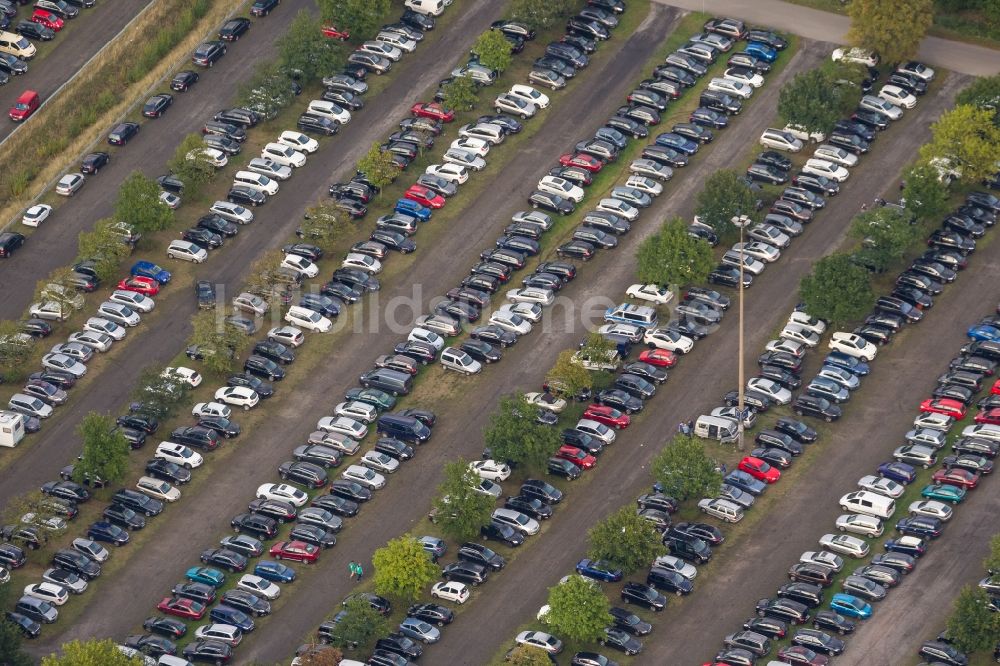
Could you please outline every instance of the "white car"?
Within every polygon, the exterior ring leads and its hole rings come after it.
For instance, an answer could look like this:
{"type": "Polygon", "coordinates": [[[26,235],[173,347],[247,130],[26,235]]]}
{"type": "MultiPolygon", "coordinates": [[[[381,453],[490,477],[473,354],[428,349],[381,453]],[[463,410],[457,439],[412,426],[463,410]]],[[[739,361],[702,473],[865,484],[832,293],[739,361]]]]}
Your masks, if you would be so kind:
{"type": "Polygon", "coordinates": [[[281,343],[292,348],[296,348],[304,344],[305,338],[301,330],[293,326],[272,327],[268,332],[267,336],[268,340],[281,343]]]}
{"type": "Polygon", "coordinates": [[[859,358],[867,362],[873,361],[877,354],[877,349],[875,345],[856,334],[845,332],[834,332],[827,346],[832,350],[838,351],[853,357],[859,358]]]}
{"type": "Polygon", "coordinates": [[[914,419],[913,424],[915,428],[931,429],[946,432],[951,429],[955,422],[953,417],[937,413],[921,413],[914,419]]]}
{"type": "Polygon", "coordinates": [[[324,432],[341,434],[356,440],[362,440],[367,436],[369,429],[365,423],[348,417],[338,416],[325,416],[320,418],[317,424],[317,429],[324,432]]]}
{"type": "Polygon", "coordinates": [[[799,342],[811,348],[819,345],[820,338],[817,334],[808,328],[798,324],[792,324],[790,323],[785,325],[780,334],[784,338],[799,342]]]}
{"type": "Polygon", "coordinates": [[[639,215],[639,209],[619,199],[613,198],[604,198],[599,201],[596,208],[599,211],[609,212],[622,217],[630,222],[635,221],[639,215]]]}
{"type": "Polygon", "coordinates": [[[32,227],[38,227],[48,218],[53,209],[52,206],[45,204],[37,204],[26,210],[21,221],[25,226],[32,227]]]}
{"type": "Polygon", "coordinates": [[[203,625],[198,627],[195,633],[195,637],[199,639],[212,640],[223,642],[228,644],[233,647],[237,646],[241,642],[243,635],[241,630],[237,626],[220,623],[211,623],[213,624],[203,625]]]}
{"type": "Polygon", "coordinates": [[[910,109],[915,108],[917,101],[916,97],[901,87],[894,85],[885,85],[878,91],[878,96],[895,105],[903,108],[910,109]]]}
{"type": "Polygon", "coordinates": [[[347,255],[341,264],[343,268],[352,268],[364,271],[373,274],[379,274],[382,270],[382,264],[376,258],[364,254],[351,252],[347,255]]]}
{"type": "Polygon", "coordinates": [[[836,553],[850,556],[856,558],[862,558],[867,556],[869,552],[869,547],[867,543],[861,539],[850,535],[842,534],[825,534],[820,538],[819,543],[822,548],[836,553]]]}
{"type": "Polygon", "coordinates": [[[774,402],[780,405],[790,404],[792,397],[791,391],[772,380],[760,377],[749,378],[746,384],[748,390],[752,390],[766,395],[774,402]]]}
{"type": "Polygon", "coordinates": [[[456,164],[449,163],[429,165],[424,172],[429,175],[436,176],[458,185],[464,184],[468,180],[469,174],[467,169],[456,164]]]}
{"type": "Polygon", "coordinates": [[[813,154],[815,159],[821,159],[848,168],[855,167],[858,163],[858,156],[838,146],[827,144],[821,144],[815,149],[813,154]]]}
{"type": "Polygon", "coordinates": [[[247,292],[243,292],[232,298],[232,306],[236,309],[251,313],[258,316],[265,314],[269,309],[269,304],[264,299],[257,295],[247,292]]]}
{"type": "Polygon", "coordinates": [[[256,392],[249,388],[240,386],[230,386],[218,389],[215,393],[214,398],[215,400],[229,405],[240,406],[246,411],[256,406],[259,402],[259,396],[256,392]]]}
{"type": "Polygon", "coordinates": [[[394,62],[399,61],[402,57],[403,51],[397,47],[381,41],[371,40],[361,44],[356,50],[361,52],[368,53],[384,57],[394,62]]]}
{"type": "Polygon", "coordinates": [[[537,113],[538,107],[534,104],[520,97],[507,93],[498,96],[494,102],[494,108],[500,113],[508,113],[525,119],[533,117],[537,113]]]}
{"type": "Polygon", "coordinates": [[[74,195],[85,183],[85,176],[81,173],[70,173],[61,177],[57,184],[55,189],[57,194],[68,197],[74,195]]]}
{"type": "Polygon", "coordinates": [[[937,518],[943,521],[947,521],[952,517],[953,509],[949,506],[939,501],[927,500],[919,500],[911,503],[908,508],[909,515],[916,515],[927,516],[937,518]]]}
{"type": "Polygon", "coordinates": [[[192,416],[196,418],[207,417],[215,417],[230,418],[232,411],[230,407],[224,404],[217,402],[199,402],[192,409],[192,416]]]}
{"type": "Polygon", "coordinates": [[[777,261],[781,255],[780,250],[768,244],[761,241],[750,241],[752,242],[737,243],[733,245],[732,250],[738,253],[742,251],[746,255],[748,255],[765,263],[772,263],[777,261]]]}
{"type": "Polygon", "coordinates": [[[106,334],[87,330],[72,333],[67,340],[71,343],[75,342],[86,346],[100,352],[105,352],[109,350],[114,341],[112,337],[106,334]]]}
{"type": "Polygon", "coordinates": [[[269,196],[276,194],[279,189],[279,185],[277,181],[273,180],[262,174],[255,172],[246,170],[236,171],[234,185],[245,187],[261,192],[269,196]]]}
{"type": "Polygon", "coordinates": [[[32,304],[29,308],[29,313],[31,317],[49,320],[58,320],[62,321],[67,319],[73,314],[73,308],[71,305],[62,303],[55,301],[46,301],[32,304]]]}
{"type": "Polygon", "coordinates": [[[720,92],[743,99],[747,99],[751,97],[754,90],[753,86],[749,83],[721,77],[717,77],[710,80],[706,89],[710,90],[720,92]]]}
{"type": "Polygon", "coordinates": [[[306,493],[291,485],[285,484],[266,483],[259,486],[256,492],[257,499],[272,499],[291,503],[294,507],[301,507],[310,499],[306,493]]]}
{"type": "Polygon", "coordinates": [[[653,566],[677,573],[689,580],[694,580],[697,576],[697,568],[693,565],[677,557],[670,555],[663,555],[656,558],[653,562],[653,566]]]}
{"type": "Polygon", "coordinates": [[[600,440],[606,445],[610,445],[614,443],[616,436],[615,431],[609,427],[599,422],[588,419],[580,419],[573,428],[585,433],[600,440]]]}
{"type": "Polygon", "coordinates": [[[674,296],[673,292],[668,289],[659,286],[655,284],[632,284],[626,291],[627,296],[651,302],[660,305],[665,305],[669,303],[673,300],[674,296]]]}
{"type": "Polygon", "coordinates": [[[208,252],[203,248],[189,241],[177,239],[170,242],[167,249],[166,254],[168,258],[178,259],[195,263],[203,263],[208,257],[208,252]]]}
{"type": "Polygon", "coordinates": [[[879,61],[879,56],[873,52],[859,47],[851,48],[838,48],[834,50],[831,56],[833,61],[842,61],[860,64],[869,67],[874,67],[878,65],[879,61]]]}
{"type": "Polygon", "coordinates": [[[550,102],[549,97],[530,86],[522,84],[516,84],[511,87],[507,94],[517,97],[542,109],[547,108],[550,102]]]}
{"type": "Polygon", "coordinates": [[[638,174],[631,174],[626,181],[625,186],[633,188],[645,193],[653,197],[659,196],[663,190],[663,185],[650,177],[638,174]]]}
{"type": "Polygon", "coordinates": [[[297,272],[301,275],[307,278],[313,278],[317,276],[319,272],[318,266],[307,258],[300,255],[292,254],[286,254],[281,263],[281,268],[288,268],[297,272]]]}
{"type": "Polygon", "coordinates": [[[765,346],[765,352],[778,351],[790,354],[801,359],[807,350],[807,346],[800,342],[785,338],[769,341],[765,346]]]}
{"type": "Polygon", "coordinates": [[[486,162],[483,158],[465,150],[454,148],[450,148],[444,154],[442,158],[444,162],[459,166],[467,170],[480,171],[486,166],[486,162]]]}
{"type": "Polygon", "coordinates": [[[698,507],[702,512],[726,522],[733,523],[739,522],[744,516],[744,509],[735,503],[723,498],[706,498],[698,501],[698,507]]]}
{"type": "MultiPolygon", "coordinates": [[[[272,142],[265,145],[261,151],[261,158],[269,159],[281,165],[296,168],[304,166],[307,160],[306,155],[285,142],[272,142]]],[[[275,192],[268,192],[269,195],[275,192]]]]}
{"type": "Polygon", "coordinates": [[[58,353],[50,353],[43,356],[41,363],[46,368],[68,372],[78,379],[87,373],[87,367],[78,361],[64,354],[58,353]]]}
{"type": "Polygon", "coordinates": [[[489,323],[520,336],[528,334],[532,330],[532,326],[530,322],[516,314],[506,312],[494,311],[489,318],[489,323]]]}
{"type": "Polygon", "coordinates": [[[324,100],[311,100],[307,107],[306,112],[313,115],[317,115],[328,118],[333,121],[343,125],[349,123],[352,117],[349,111],[332,102],[324,100]]]}
{"type": "Polygon", "coordinates": [[[49,582],[43,582],[27,585],[23,591],[23,595],[35,598],[59,606],[63,605],[69,599],[69,592],[62,586],[49,582]]]}
{"type": "Polygon", "coordinates": [[[466,136],[478,138],[485,140],[492,145],[497,145],[503,142],[506,137],[502,127],[494,123],[480,122],[463,125],[458,131],[459,136],[466,136]]]}
{"type": "Polygon", "coordinates": [[[547,633],[538,631],[521,631],[515,638],[515,642],[519,645],[526,645],[540,649],[550,654],[556,654],[563,649],[563,644],[561,640],[547,633]]]}
{"type": "Polygon", "coordinates": [[[503,481],[510,477],[511,471],[507,464],[497,461],[488,459],[484,460],[473,461],[469,463],[469,469],[482,479],[494,481],[503,481]]]}
{"type": "Polygon", "coordinates": [[[284,316],[285,321],[297,327],[316,332],[329,332],[332,328],[333,322],[319,313],[304,307],[298,306],[291,306],[284,316]]]}
{"type": "Polygon", "coordinates": [[[541,306],[536,303],[515,302],[511,303],[503,303],[497,310],[501,312],[516,314],[534,324],[541,320],[543,312],[541,306]]]}
{"type": "Polygon", "coordinates": [[[407,340],[412,341],[419,341],[431,345],[437,351],[441,351],[445,345],[444,340],[441,336],[434,332],[420,327],[414,327],[409,334],[407,340]]]}
{"type": "Polygon", "coordinates": [[[398,460],[384,453],[372,450],[365,453],[362,457],[359,462],[363,465],[381,473],[391,474],[397,471],[400,465],[398,460]]]}
{"type": "Polygon", "coordinates": [[[549,175],[547,175],[538,180],[537,189],[547,193],[554,194],[568,199],[578,204],[583,199],[585,194],[583,189],[575,184],[563,178],[549,175]]]}
{"type": "Polygon", "coordinates": [[[89,331],[107,335],[116,341],[122,340],[126,334],[126,329],[116,323],[100,317],[92,317],[85,322],[83,327],[85,331],[89,331]]]}
{"type": "Polygon", "coordinates": [[[754,71],[744,67],[731,67],[726,69],[723,75],[724,78],[736,81],[741,83],[748,84],[754,88],[759,88],[763,86],[764,82],[764,77],[760,74],[754,71]]]}
{"type": "Polygon", "coordinates": [[[432,586],[431,593],[432,597],[460,604],[464,604],[470,596],[469,588],[464,584],[456,581],[446,581],[436,583],[432,586]]]}
{"type": "Polygon", "coordinates": [[[207,162],[217,169],[224,167],[228,164],[228,157],[223,151],[210,147],[205,147],[199,149],[190,151],[186,156],[186,160],[194,161],[201,159],[207,162]]]}
{"type": "Polygon", "coordinates": [[[860,514],[843,514],[836,519],[836,527],[843,532],[851,532],[863,535],[867,537],[878,537],[883,534],[884,528],[881,522],[877,517],[860,514]]]}
{"type": "Polygon", "coordinates": [[[822,132],[817,131],[809,132],[805,126],[789,123],[782,129],[804,143],[807,142],[818,143],[826,140],[826,135],[822,132]]]}
{"type": "Polygon", "coordinates": [[[334,415],[352,419],[366,424],[370,424],[378,418],[378,410],[371,404],[359,401],[340,402],[334,407],[334,415]]]}
{"type": "Polygon", "coordinates": [[[474,486],[473,490],[482,494],[487,495],[495,499],[498,499],[502,493],[502,488],[499,484],[487,479],[480,479],[479,483],[474,486]]]}
{"type": "Polygon", "coordinates": [[[165,378],[175,378],[193,387],[198,387],[202,381],[202,377],[196,370],[181,366],[179,367],[167,367],[160,375],[165,378]]]}
{"type": "Polygon", "coordinates": [[[484,157],[490,152],[490,144],[484,140],[472,137],[460,137],[452,142],[449,147],[469,152],[480,157],[484,157]]]}
{"type": "Polygon", "coordinates": [[[136,482],[136,488],[141,492],[155,499],[172,503],[181,498],[181,491],[165,481],[153,477],[143,476],[136,482]]]}
{"type": "Polygon", "coordinates": [[[665,329],[652,329],[645,332],[643,337],[643,341],[648,347],[668,350],[676,353],[685,354],[691,352],[694,346],[694,340],[676,331],[665,329]]]}
{"type": "Polygon", "coordinates": [[[284,181],[289,179],[292,174],[292,168],[281,164],[269,158],[253,158],[247,165],[247,170],[263,175],[273,180],[284,181]]]}
{"type": "Polygon", "coordinates": [[[844,167],[824,159],[814,158],[810,158],[803,166],[801,170],[804,173],[828,178],[839,183],[846,181],[849,177],[849,171],[844,167]]]}
{"type": "Polygon", "coordinates": [[[203,462],[203,457],[198,453],[183,445],[167,441],[163,441],[158,446],[154,453],[154,457],[163,459],[174,463],[187,469],[192,469],[200,466],[203,462]]]}
{"type": "Polygon", "coordinates": [[[126,305],[132,309],[142,313],[147,313],[151,311],[155,308],[155,302],[150,298],[140,293],[126,290],[115,290],[108,298],[109,301],[126,305]]]}
{"type": "Polygon", "coordinates": [[[803,142],[787,131],[772,128],[764,129],[759,141],[761,145],[779,150],[790,152],[798,152],[802,150],[803,146],[803,142]]]}
{"type": "Polygon", "coordinates": [[[318,141],[300,132],[296,131],[287,130],[282,132],[277,142],[286,145],[300,152],[309,153],[315,153],[319,147],[318,141]]]}
{"type": "Polygon", "coordinates": [[[526,536],[536,535],[540,529],[539,522],[518,511],[506,508],[499,508],[494,510],[491,519],[495,522],[506,525],[520,532],[526,536]]]}
{"type": "Polygon", "coordinates": [[[869,95],[864,95],[859,103],[859,107],[865,110],[873,111],[881,114],[891,120],[899,120],[903,114],[902,109],[888,101],[880,97],[869,95]]]}
{"type": "Polygon", "coordinates": [[[551,393],[543,392],[530,392],[523,395],[524,399],[530,404],[557,414],[562,412],[567,407],[567,400],[558,397],[551,393]]]}
{"type": "Polygon", "coordinates": [[[371,490],[377,490],[383,488],[386,483],[385,477],[368,467],[360,465],[351,465],[341,473],[341,477],[346,480],[355,482],[371,490]]]}
{"type": "Polygon", "coordinates": [[[841,571],[844,565],[844,561],[840,556],[828,551],[806,551],[800,557],[799,562],[809,564],[813,564],[825,567],[835,572],[841,571]]]}
{"type": "Polygon", "coordinates": [[[513,302],[526,303],[536,303],[543,306],[549,306],[554,302],[555,296],[553,291],[538,287],[527,287],[509,290],[504,297],[513,302]]]}
{"type": "Polygon", "coordinates": [[[858,480],[857,484],[859,488],[873,492],[893,499],[900,497],[905,491],[905,486],[886,478],[873,475],[867,475],[858,480]]]}
{"type": "Polygon", "coordinates": [[[747,254],[741,254],[737,251],[730,249],[722,256],[722,263],[739,268],[742,263],[744,271],[756,276],[763,272],[766,264],[747,254]]]}
{"type": "Polygon", "coordinates": [[[243,225],[251,223],[254,218],[253,212],[246,208],[237,204],[226,201],[215,201],[209,209],[210,212],[217,214],[227,220],[243,225]]]}
{"type": "Polygon", "coordinates": [[[274,583],[268,580],[252,574],[244,574],[237,583],[237,587],[244,589],[270,600],[276,599],[280,596],[281,588],[274,583]]]}

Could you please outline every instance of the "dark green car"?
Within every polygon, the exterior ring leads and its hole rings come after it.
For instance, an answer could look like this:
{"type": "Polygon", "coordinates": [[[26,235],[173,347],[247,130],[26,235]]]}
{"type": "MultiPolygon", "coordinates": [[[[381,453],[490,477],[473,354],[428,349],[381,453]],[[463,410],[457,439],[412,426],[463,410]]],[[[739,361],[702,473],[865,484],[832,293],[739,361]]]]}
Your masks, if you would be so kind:
{"type": "Polygon", "coordinates": [[[396,398],[381,390],[370,388],[355,388],[348,391],[345,395],[346,401],[360,401],[372,405],[381,411],[385,411],[393,409],[396,403],[396,398]]]}

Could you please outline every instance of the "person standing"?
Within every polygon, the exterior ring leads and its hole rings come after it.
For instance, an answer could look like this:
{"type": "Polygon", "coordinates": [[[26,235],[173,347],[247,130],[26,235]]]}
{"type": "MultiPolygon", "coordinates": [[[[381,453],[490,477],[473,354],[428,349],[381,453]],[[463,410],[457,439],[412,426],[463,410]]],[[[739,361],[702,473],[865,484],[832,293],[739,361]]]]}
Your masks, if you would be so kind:
{"type": "Polygon", "coordinates": [[[360,581],[363,577],[363,570],[362,566],[360,562],[359,562],[355,564],[355,571],[357,575],[357,580],[360,581]]]}
{"type": "Polygon", "coordinates": [[[349,569],[350,577],[353,581],[357,572],[357,564],[352,560],[349,564],[349,569]]]}

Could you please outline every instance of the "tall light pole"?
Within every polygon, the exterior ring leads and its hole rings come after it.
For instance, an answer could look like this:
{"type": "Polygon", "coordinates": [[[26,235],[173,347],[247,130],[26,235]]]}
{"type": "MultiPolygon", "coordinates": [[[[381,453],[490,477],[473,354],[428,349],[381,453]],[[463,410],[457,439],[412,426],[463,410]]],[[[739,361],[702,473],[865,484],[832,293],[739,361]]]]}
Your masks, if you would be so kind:
{"type": "Polygon", "coordinates": [[[731,221],[739,228],[740,240],[739,265],[738,306],[738,430],[738,438],[737,443],[739,452],[744,450],[745,388],[744,363],[744,251],[743,247],[744,239],[744,228],[752,221],[749,217],[739,213],[731,221]]]}

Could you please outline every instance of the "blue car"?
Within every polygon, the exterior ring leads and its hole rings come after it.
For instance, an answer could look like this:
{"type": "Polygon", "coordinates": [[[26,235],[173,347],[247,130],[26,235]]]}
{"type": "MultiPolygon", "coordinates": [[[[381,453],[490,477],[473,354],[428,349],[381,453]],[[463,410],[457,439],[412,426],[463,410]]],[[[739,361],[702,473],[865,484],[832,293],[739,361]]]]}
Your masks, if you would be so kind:
{"type": "Polygon", "coordinates": [[[172,275],[170,272],[160,267],[155,263],[143,260],[135,263],[130,270],[132,276],[146,277],[157,280],[161,285],[170,282],[172,275]]]}
{"type": "Polygon", "coordinates": [[[887,540],[883,545],[884,549],[888,552],[901,553],[909,555],[915,558],[921,557],[926,551],[927,543],[924,539],[913,536],[905,535],[900,537],[887,540]]]}
{"type": "Polygon", "coordinates": [[[273,582],[282,583],[290,583],[295,580],[296,574],[294,570],[290,567],[278,562],[268,561],[262,561],[255,565],[253,573],[260,577],[273,582]]]}
{"type": "Polygon", "coordinates": [[[913,482],[916,478],[916,469],[910,465],[905,463],[894,461],[882,463],[877,469],[877,474],[882,477],[892,480],[905,485],[913,482]]]}
{"type": "Polygon", "coordinates": [[[600,560],[596,561],[585,558],[579,561],[576,566],[576,572],[582,576],[605,582],[617,582],[621,580],[623,576],[622,570],[612,568],[606,563],[600,560]]]}
{"type": "Polygon", "coordinates": [[[1000,329],[990,325],[980,324],[969,328],[967,332],[968,337],[975,341],[1000,341],[1000,329]]]}
{"type": "Polygon", "coordinates": [[[870,371],[870,366],[866,363],[857,358],[838,351],[832,351],[823,360],[823,364],[841,368],[861,377],[868,375],[870,371]]]}
{"type": "Polygon", "coordinates": [[[765,482],[756,479],[747,473],[740,470],[734,470],[724,478],[724,482],[736,487],[753,495],[757,496],[763,493],[767,486],[765,482]]]}
{"type": "Polygon", "coordinates": [[[940,519],[929,516],[910,516],[899,519],[895,525],[896,530],[905,535],[921,537],[933,539],[938,537],[941,533],[943,524],[940,519]]]}
{"type": "Polygon", "coordinates": [[[394,211],[415,217],[421,221],[427,222],[432,217],[432,210],[421,205],[415,201],[408,199],[399,199],[396,204],[394,211]]]}
{"type": "Polygon", "coordinates": [[[657,136],[655,141],[656,145],[672,148],[687,155],[692,155],[698,152],[699,148],[699,144],[678,134],[667,132],[657,136]]]}
{"type": "Polygon", "coordinates": [[[224,584],[226,580],[226,575],[222,572],[211,567],[201,566],[196,566],[188,569],[185,574],[186,578],[192,581],[206,584],[217,588],[224,584]]]}
{"type": "Polygon", "coordinates": [[[232,607],[224,605],[219,605],[211,610],[208,617],[215,622],[232,625],[238,627],[242,632],[247,633],[255,630],[255,625],[253,621],[247,614],[242,611],[232,607]]]}
{"type": "Polygon", "coordinates": [[[117,546],[123,546],[129,542],[130,536],[128,532],[120,527],[109,522],[103,521],[99,521],[90,525],[87,532],[87,537],[94,541],[105,542],[112,543],[117,546]]]}
{"type": "Polygon", "coordinates": [[[761,42],[752,41],[747,44],[744,53],[745,53],[765,61],[772,64],[777,58],[777,51],[768,45],[761,42]]]}
{"type": "Polygon", "coordinates": [[[872,606],[863,600],[850,594],[842,593],[835,593],[830,603],[830,608],[835,611],[845,616],[860,619],[868,619],[872,614],[872,606]]]}

